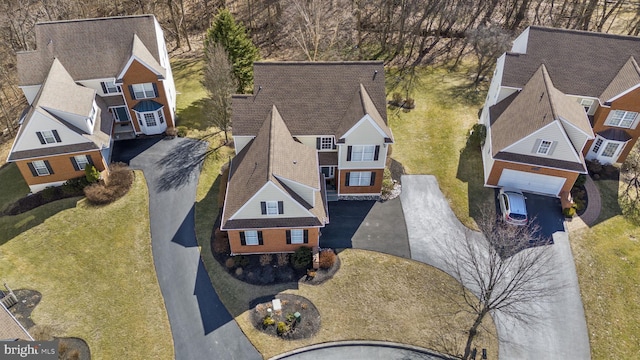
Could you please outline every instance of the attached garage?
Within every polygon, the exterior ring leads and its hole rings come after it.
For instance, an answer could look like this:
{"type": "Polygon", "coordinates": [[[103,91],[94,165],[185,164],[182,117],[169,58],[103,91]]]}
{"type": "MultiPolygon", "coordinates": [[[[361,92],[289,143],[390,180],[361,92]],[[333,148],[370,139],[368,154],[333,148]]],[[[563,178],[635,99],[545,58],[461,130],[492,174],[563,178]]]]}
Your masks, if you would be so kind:
{"type": "Polygon", "coordinates": [[[503,169],[497,186],[519,189],[523,191],[543,194],[547,195],[558,196],[566,181],[566,179],[562,177],[558,177],[508,169],[503,169]]]}

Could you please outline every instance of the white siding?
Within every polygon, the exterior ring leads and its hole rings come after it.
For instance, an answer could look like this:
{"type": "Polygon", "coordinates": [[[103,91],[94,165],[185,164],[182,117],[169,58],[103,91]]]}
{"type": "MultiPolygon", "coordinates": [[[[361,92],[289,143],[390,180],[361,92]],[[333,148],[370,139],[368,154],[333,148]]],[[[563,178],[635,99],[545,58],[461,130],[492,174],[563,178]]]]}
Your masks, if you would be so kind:
{"type": "Polygon", "coordinates": [[[246,219],[269,218],[283,218],[306,217],[312,216],[309,212],[274,184],[269,182],[237,212],[231,216],[231,219],[246,219]],[[261,210],[261,201],[283,201],[283,206],[284,214],[278,215],[262,215],[261,210]]]}
{"type": "Polygon", "coordinates": [[[484,184],[486,185],[492,168],[494,163],[494,159],[491,155],[491,145],[490,141],[491,137],[490,132],[490,128],[487,128],[487,135],[485,144],[482,150],[483,165],[484,175],[484,184]]]}
{"type": "Polygon", "coordinates": [[[77,82],[81,85],[85,87],[90,88],[96,91],[97,94],[101,96],[120,96],[122,97],[121,93],[114,93],[108,94],[104,93],[103,89],[102,88],[101,82],[114,82],[116,78],[105,78],[103,79],[96,79],[84,80],[77,82]]]}
{"type": "Polygon", "coordinates": [[[300,136],[294,135],[301,143],[313,149],[316,149],[316,138],[319,136],[300,136]]]}
{"type": "Polygon", "coordinates": [[[372,121],[363,121],[358,124],[348,136],[345,140],[345,144],[339,144],[338,167],[341,169],[368,169],[385,168],[387,148],[384,142],[384,138],[373,124],[372,121]],[[348,145],[380,145],[378,161],[347,161],[348,145]]]}
{"type": "Polygon", "coordinates": [[[278,177],[284,183],[292,190],[301,197],[308,203],[312,206],[315,206],[315,195],[316,191],[298,183],[284,178],[278,177]]]}
{"type": "MultiPolygon", "coordinates": [[[[75,114],[68,113],[60,110],[49,108],[43,108],[52,114],[68,122],[78,128],[88,133],[93,134],[93,127],[91,127],[87,120],[89,114],[86,116],[82,116],[75,114]]],[[[99,114],[96,115],[99,116],[99,114]]]]}
{"type": "Polygon", "coordinates": [[[22,86],[21,88],[29,104],[32,104],[36,97],[39,92],[41,85],[34,85],[30,86],[22,86]]]}
{"type": "Polygon", "coordinates": [[[527,53],[528,40],[529,36],[529,27],[527,27],[513,42],[512,46],[511,51],[516,53],[525,54],[527,53]]]}
{"type": "Polygon", "coordinates": [[[12,151],[20,151],[46,147],[82,143],[89,142],[85,138],[44,114],[40,113],[39,111],[35,111],[32,115],[32,117],[29,122],[25,124],[26,127],[19,138],[17,140],[12,151]],[[36,134],[36,132],[45,130],[55,130],[57,131],[62,142],[61,143],[41,144],[36,134]]]}
{"type": "Polygon", "coordinates": [[[564,131],[557,121],[553,122],[516,143],[504,149],[504,151],[526,155],[536,156],[568,161],[576,162],[580,161],[576,154],[575,150],[570,142],[564,136],[564,131]],[[553,149],[551,154],[547,155],[536,154],[537,149],[534,149],[538,140],[547,140],[555,142],[552,146],[553,149]]]}
{"type": "Polygon", "coordinates": [[[501,87],[497,95],[496,102],[497,103],[503,100],[514,93],[520,90],[515,88],[509,87],[501,87]]]}
{"type": "Polygon", "coordinates": [[[568,136],[577,152],[582,152],[583,149],[588,139],[589,139],[587,135],[571,124],[563,120],[562,119],[562,124],[568,136]]]}
{"type": "Polygon", "coordinates": [[[235,150],[236,156],[251,140],[255,137],[249,136],[233,136],[235,150]]]}

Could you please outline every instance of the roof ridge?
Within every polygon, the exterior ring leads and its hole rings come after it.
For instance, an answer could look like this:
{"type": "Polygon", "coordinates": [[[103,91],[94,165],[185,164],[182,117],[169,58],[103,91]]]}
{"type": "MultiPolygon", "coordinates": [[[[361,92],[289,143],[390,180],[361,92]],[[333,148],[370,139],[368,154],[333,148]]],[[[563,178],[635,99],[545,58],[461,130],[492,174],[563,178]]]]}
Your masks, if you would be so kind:
{"type": "Polygon", "coordinates": [[[551,92],[555,88],[549,75],[545,65],[543,63],[540,67],[542,73],[543,81],[547,95],[548,101],[551,109],[552,117],[554,121],[559,118],[558,113],[553,100],[552,101],[552,96],[551,92]]]}
{"type": "Polygon", "coordinates": [[[80,19],[74,19],[60,20],[40,22],[36,23],[36,26],[40,25],[44,25],[64,23],[83,22],[96,21],[111,20],[115,19],[138,18],[145,18],[143,17],[155,18],[155,15],[151,14],[143,14],[139,15],[125,15],[121,16],[103,17],[88,18],[80,19]]]}
{"type": "Polygon", "coordinates": [[[529,28],[542,31],[564,33],[572,33],[591,36],[610,38],[619,38],[623,39],[640,41],[640,37],[631,35],[617,34],[598,32],[586,30],[572,29],[568,29],[535,25],[530,25],[529,28]]]}
{"type": "Polygon", "coordinates": [[[360,60],[356,61],[260,61],[254,62],[254,66],[259,65],[308,65],[377,65],[384,64],[384,61],[374,60],[360,60]]]}

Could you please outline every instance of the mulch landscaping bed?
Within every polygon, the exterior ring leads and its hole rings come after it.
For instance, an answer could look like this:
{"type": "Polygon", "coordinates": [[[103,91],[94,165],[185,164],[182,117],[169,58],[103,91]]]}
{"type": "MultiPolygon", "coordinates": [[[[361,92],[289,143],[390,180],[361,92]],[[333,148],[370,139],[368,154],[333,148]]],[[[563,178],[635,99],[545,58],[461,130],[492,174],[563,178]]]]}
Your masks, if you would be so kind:
{"type": "Polygon", "coordinates": [[[269,301],[257,304],[251,313],[251,321],[255,328],[264,333],[274,336],[289,340],[305,339],[314,336],[320,328],[320,313],[312,302],[301,296],[289,294],[279,294],[274,297],[281,300],[282,309],[278,311],[272,311],[271,317],[273,324],[269,325],[265,325],[265,319],[268,315],[268,309],[272,308],[272,302],[269,301]],[[278,334],[278,322],[284,323],[287,331],[278,334]],[[300,314],[299,321],[295,319],[294,315],[296,312],[300,314]]]}
{"type": "Polygon", "coordinates": [[[88,360],[92,359],[91,358],[89,345],[83,339],[74,337],[52,337],[47,330],[38,329],[38,327],[31,318],[31,313],[41,300],[42,296],[38,291],[27,289],[19,289],[13,291],[19,302],[9,309],[14,316],[31,335],[37,340],[53,340],[54,338],[60,341],[58,347],[59,359],[88,360]],[[43,336],[47,339],[38,339],[43,336]]]}
{"type": "Polygon", "coordinates": [[[336,254],[336,260],[330,268],[326,269],[320,269],[315,272],[315,276],[309,276],[307,270],[303,269],[299,270],[294,268],[290,260],[293,254],[279,254],[245,255],[230,256],[228,240],[226,233],[218,230],[220,225],[220,214],[214,225],[214,231],[212,232],[211,243],[212,252],[214,257],[226,271],[237,279],[255,285],[267,285],[284,283],[296,281],[303,281],[308,284],[317,285],[331,279],[340,267],[340,261],[336,254]]]}
{"type": "Polygon", "coordinates": [[[571,193],[572,197],[577,204],[576,198],[577,199],[582,199],[581,201],[583,202],[583,206],[579,207],[576,212],[576,215],[579,216],[583,215],[588,205],[588,194],[586,190],[584,185],[579,185],[581,186],[575,186],[571,189],[571,193]]]}

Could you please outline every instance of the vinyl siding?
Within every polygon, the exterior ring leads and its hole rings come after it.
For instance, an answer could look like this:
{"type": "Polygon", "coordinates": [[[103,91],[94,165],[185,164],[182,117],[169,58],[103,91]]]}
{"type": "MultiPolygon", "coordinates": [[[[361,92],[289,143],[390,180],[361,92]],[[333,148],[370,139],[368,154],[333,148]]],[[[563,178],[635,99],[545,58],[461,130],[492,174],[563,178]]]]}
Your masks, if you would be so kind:
{"type": "Polygon", "coordinates": [[[270,182],[264,187],[236,213],[230,217],[233,219],[242,219],[271,218],[284,217],[288,218],[299,217],[307,217],[312,216],[306,209],[302,208],[299,204],[276,186],[270,182]],[[284,214],[274,215],[262,215],[261,210],[261,201],[283,201],[284,210],[284,214]]]}
{"type": "Polygon", "coordinates": [[[235,150],[236,155],[255,137],[249,136],[235,136],[233,137],[235,150]]]}
{"type": "Polygon", "coordinates": [[[32,104],[36,97],[39,92],[41,85],[33,85],[29,86],[24,86],[20,87],[22,90],[27,100],[28,104],[32,104]]]}
{"type": "Polygon", "coordinates": [[[345,140],[345,144],[340,144],[339,146],[338,167],[342,169],[379,169],[385,167],[386,160],[387,148],[384,143],[384,139],[374,126],[368,121],[363,121],[345,140]],[[348,145],[379,145],[378,161],[347,161],[348,151],[348,145]]]}
{"type": "Polygon", "coordinates": [[[31,120],[25,124],[25,128],[22,134],[17,140],[12,151],[21,151],[53,146],[60,145],[65,145],[83,143],[87,143],[89,141],[60,123],[43,114],[38,111],[35,111],[32,116],[31,120]],[[35,132],[43,131],[45,130],[55,130],[58,132],[61,142],[59,143],[41,144],[35,132]]]}
{"type": "Polygon", "coordinates": [[[569,122],[562,121],[562,124],[577,153],[581,152],[588,139],[588,137],[581,131],[574,126],[568,123],[569,122]]]}
{"type": "MultiPolygon", "coordinates": [[[[316,191],[313,190],[296,182],[287,179],[281,178],[282,181],[297,194],[301,197],[307,202],[314,207],[315,195],[316,191]]],[[[319,182],[318,185],[319,187],[319,182]]]]}
{"type": "Polygon", "coordinates": [[[527,27],[513,42],[512,49],[511,47],[511,52],[519,53],[521,54],[525,54],[527,53],[527,49],[529,33],[529,27],[527,27]]]}
{"type": "Polygon", "coordinates": [[[573,146],[563,137],[561,128],[558,122],[556,121],[535,132],[522,140],[504,149],[504,151],[508,152],[542,157],[568,161],[576,162],[580,161],[574,153],[573,146]],[[536,154],[536,149],[534,149],[538,140],[547,140],[555,142],[555,147],[550,155],[542,155],[536,154]]]}

